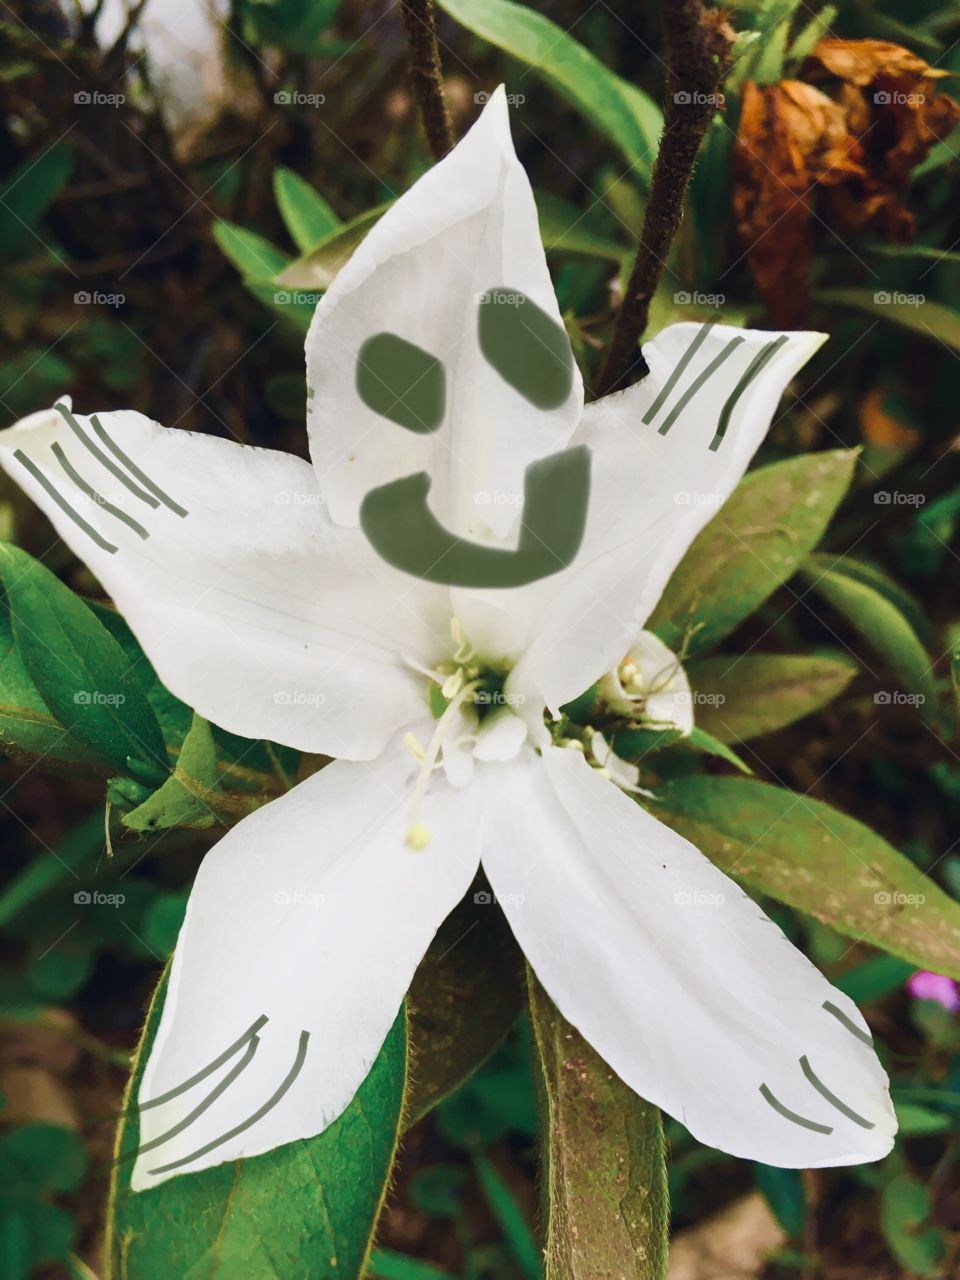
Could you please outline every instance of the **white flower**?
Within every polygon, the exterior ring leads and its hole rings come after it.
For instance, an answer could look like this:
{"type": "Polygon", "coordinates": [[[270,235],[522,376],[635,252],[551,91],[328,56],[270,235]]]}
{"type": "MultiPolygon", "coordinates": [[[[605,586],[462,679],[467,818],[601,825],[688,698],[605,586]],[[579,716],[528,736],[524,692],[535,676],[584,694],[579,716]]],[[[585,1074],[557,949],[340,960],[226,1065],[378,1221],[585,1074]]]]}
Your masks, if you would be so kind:
{"type": "MultiPolygon", "coordinates": [[[[865,1021],[735,884],[578,752],[554,744],[544,718],[587,689],[629,651],[684,551],[717,508],[676,499],[692,490],[729,496],[767,430],[783,389],[822,338],[681,323],[661,333],[643,351],[652,373],[639,385],[584,408],[580,377],[572,369],[548,407],[532,402],[481,349],[477,300],[493,289],[527,297],[559,327],[530,187],[513,151],[502,90],[456,149],[418,182],[371,231],[318,307],[307,342],[311,462],[161,426],[132,411],[76,417],[67,404],[36,414],[0,435],[0,459],[115,599],[168,688],[230,732],[336,756],[335,762],[232,828],[201,864],[175,954],[163,1016],[140,1090],[142,1145],[133,1176],[136,1188],[322,1132],[347,1106],[379,1051],[432,935],[483,866],[521,947],[555,1004],[631,1088],[682,1121],[704,1143],[773,1165],[818,1167],[877,1159],[889,1151],[896,1125],[865,1021]],[[577,445],[589,448],[592,484],[582,543],[569,567],[516,588],[453,588],[394,569],[371,546],[357,519],[369,491],[426,470],[433,512],[452,532],[490,549],[516,546],[521,506],[489,495],[522,495],[527,466],[577,445]],[[407,429],[358,384],[357,354],[372,337],[387,333],[417,345],[433,399],[424,413],[439,430],[407,429]]],[[[518,334],[520,364],[544,359],[518,334]]]]}

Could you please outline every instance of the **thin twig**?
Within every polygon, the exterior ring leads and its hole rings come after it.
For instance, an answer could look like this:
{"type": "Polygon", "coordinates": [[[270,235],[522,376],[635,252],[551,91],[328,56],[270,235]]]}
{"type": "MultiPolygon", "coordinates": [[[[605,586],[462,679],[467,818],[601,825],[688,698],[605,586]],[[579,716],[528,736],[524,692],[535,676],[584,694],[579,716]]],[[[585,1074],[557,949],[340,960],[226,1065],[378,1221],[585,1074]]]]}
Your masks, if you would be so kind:
{"type": "Polygon", "coordinates": [[[682,218],[684,198],[701,142],[715,112],[722,103],[720,87],[729,68],[734,34],[720,12],[705,10],[701,0],[662,0],[662,20],[668,70],[664,106],[664,129],[651,180],[651,190],[638,249],[605,359],[595,382],[597,396],[622,388],[648,371],[637,346],[646,328],[650,305],[682,218]]]}
{"type": "Polygon", "coordinates": [[[436,31],[434,0],[402,0],[401,7],[407,35],[414,91],[430,149],[435,160],[439,161],[452,149],[455,140],[452,123],[444,97],[441,63],[436,31]]]}

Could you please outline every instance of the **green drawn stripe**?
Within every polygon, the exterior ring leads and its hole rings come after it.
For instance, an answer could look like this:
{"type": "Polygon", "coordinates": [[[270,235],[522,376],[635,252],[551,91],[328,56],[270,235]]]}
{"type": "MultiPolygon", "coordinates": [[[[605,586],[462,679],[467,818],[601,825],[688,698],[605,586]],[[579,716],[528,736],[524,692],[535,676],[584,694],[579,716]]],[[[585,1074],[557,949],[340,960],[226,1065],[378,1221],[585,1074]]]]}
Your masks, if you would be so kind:
{"type": "Polygon", "coordinates": [[[678,402],[659,429],[659,434],[663,435],[667,433],[687,405],[701,388],[734,351],[745,340],[741,335],[732,339],[694,381],[678,402]]]}
{"type": "Polygon", "coordinates": [[[767,1103],[783,1117],[800,1126],[812,1131],[828,1135],[834,1132],[832,1128],[807,1119],[791,1111],[778,1101],[766,1085],[762,1084],[759,1090],[767,1103]]]}
{"type": "Polygon", "coordinates": [[[95,432],[114,454],[129,470],[133,476],[161,502],[177,515],[185,518],[189,513],[171,498],[142,471],[133,461],[111,438],[101,424],[97,415],[92,415],[90,420],[95,432]]]}
{"type": "Polygon", "coordinates": [[[161,504],[148,493],[140,489],[86,434],[72,413],[61,404],[57,404],[55,407],[81,442],[95,458],[137,497],[155,509],[161,504]]]}
{"type": "Polygon", "coordinates": [[[709,322],[702,327],[680,359],[661,390],[642,420],[645,425],[649,425],[663,406],[678,381],[714,326],[714,322],[709,322]]]}
{"type": "Polygon", "coordinates": [[[48,479],[22,450],[17,449],[13,455],[41,486],[61,509],[100,547],[105,551],[112,554],[117,552],[118,548],[107,541],[67,503],[48,479]]]}
{"type": "Polygon", "coordinates": [[[70,480],[95,503],[127,525],[143,539],[147,539],[149,535],[146,529],[120,509],[108,502],[82,478],[69,461],[58,442],[54,442],[52,446],[53,453],[70,480]]]}
{"type": "Polygon", "coordinates": [[[816,1076],[805,1054],[799,1059],[801,1067],[806,1078],[821,1095],[839,1111],[849,1119],[864,1129],[871,1130],[875,1128],[875,1124],[862,1117],[833,1094],[821,1080],[816,1076]]]}
{"type": "Polygon", "coordinates": [[[310,1033],[305,1030],[301,1032],[296,1058],[290,1072],[272,1096],[267,1101],[242,1123],[183,1158],[149,1171],[153,1175],[164,1173],[191,1163],[251,1127],[277,1105],[293,1084],[301,1070],[305,1059],[310,1033]]]}
{"type": "Polygon", "coordinates": [[[251,1063],[261,1042],[258,1036],[253,1036],[240,1060],[202,1101],[178,1123],[157,1137],[139,1147],[136,1156],[142,1155],[166,1143],[182,1132],[192,1124],[213,1105],[251,1063]]]}
{"type": "Polygon", "coordinates": [[[260,1029],[269,1021],[267,1015],[261,1015],[242,1036],[220,1054],[209,1064],[187,1080],[164,1094],[138,1105],[137,1110],[142,1111],[164,1104],[193,1087],[215,1071],[252,1039],[255,1038],[260,1029]]]}
{"type": "Polygon", "coordinates": [[[788,335],[781,335],[778,339],[764,347],[754,358],[725,404],[721,412],[715,436],[709,447],[711,451],[717,451],[726,433],[735,406],[750,384],[759,374],[776,353],[789,341],[788,335]]]}
{"type": "Polygon", "coordinates": [[[872,1037],[866,1033],[834,1004],[826,1000],[821,1007],[833,1015],[847,1030],[868,1047],[873,1048],[874,1046],[872,1037]]]}

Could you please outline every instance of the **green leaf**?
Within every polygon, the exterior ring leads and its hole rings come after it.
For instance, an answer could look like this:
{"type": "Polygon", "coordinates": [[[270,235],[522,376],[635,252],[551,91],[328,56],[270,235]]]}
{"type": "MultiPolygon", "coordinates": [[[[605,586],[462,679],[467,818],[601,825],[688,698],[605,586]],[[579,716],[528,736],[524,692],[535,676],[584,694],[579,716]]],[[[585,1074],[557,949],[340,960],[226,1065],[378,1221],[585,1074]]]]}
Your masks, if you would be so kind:
{"type": "MultiPolygon", "coordinates": [[[[930,658],[909,622],[892,601],[864,579],[859,571],[848,572],[843,559],[834,560],[824,557],[802,566],[801,573],[816,592],[851,624],[886,663],[915,702],[920,714],[929,720],[936,716],[938,696],[930,658]]],[[[892,702],[893,694],[888,690],[874,695],[879,706],[892,702]]]]}
{"type": "Polygon", "coordinates": [[[373,1250],[367,1274],[370,1280],[457,1280],[451,1274],[429,1263],[408,1257],[391,1250],[381,1248],[373,1250]]]}
{"type": "Polygon", "coordinates": [[[865,312],[874,320],[885,320],[920,336],[939,342],[956,351],[960,351],[960,312],[937,302],[926,300],[922,294],[903,294],[896,291],[875,291],[855,289],[829,289],[816,291],[814,296],[817,301],[865,312]]]}
{"type": "Polygon", "coordinates": [[[0,926],[4,926],[62,881],[70,877],[74,883],[82,883],[82,874],[93,870],[104,851],[105,843],[103,813],[97,808],[81,820],[64,836],[56,841],[54,856],[35,857],[16,875],[6,882],[0,895],[0,926]]]}
{"type": "Polygon", "coordinates": [[[825,706],[841,693],[857,673],[857,665],[846,659],[751,653],[741,656],[717,656],[693,661],[686,670],[695,694],[696,726],[711,733],[719,742],[736,743],[775,731],[825,706]]]}
{"type": "Polygon", "coordinates": [[[305,254],[284,266],[277,278],[277,283],[291,289],[325,290],[371,228],[387,210],[392,201],[370,209],[345,223],[305,254]]]}
{"type": "Polygon", "coordinates": [[[661,1280],[666,1274],[669,1206],[663,1134],[659,1111],[632,1092],[562,1016],[530,973],[529,984],[531,1015],[540,1062],[545,1107],[543,1175],[549,1210],[546,1250],[545,1280],[596,1280],[600,1276],[633,1277],[644,1280],[661,1280]]]}
{"type": "Polygon", "coordinates": [[[699,726],[695,726],[686,739],[687,744],[693,749],[722,759],[731,764],[741,772],[747,774],[752,774],[752,770],[748,764],[728,746],[699,726]]]}
{"type": "Polygon", "coordinates": [[[46,246],[32,231],[43,215],[56,199],[68,181],[73,169],[74,153],[71,147],[63,141],[49,147],[38,156],[29,158],[12,173],[0,188],[0,256],[9,259],[26,250],[35,250],[46,246]]]}
{"type": "Polygon", "coordinates": [[[825,6],[804,25],[790,46],[788,57],[789,61],[799,63],[809,56],[820,39],[827,35],[837,17],[838,9],[833,4],[825,6]]]}
{"type": "Polygon", "coordinates": [[[150,1008],[124,1105],[130,1116],[120,1126],[106,1246],[108,1280],[168,1280],[172,1277],[234,1276],[249,1280],[303,1280],[304,1276],[322,1275],[325,1280],[355,1280],[363,1272],[396,1150],[406,1077],[406,1015],[401,1011],[373,1067],[345,1112],[318,1137],[290,1143],[259,1156],[176,1177],[150,1190],[132,1194],[128,1184],[137,1140],[136,1112],[129,1102],[135,1096],[162,1010],[163,981],[150,1008]]]}
{"type": "Polygon", "coordinates": [[[882,954],[869,957],[835,979],[834,984],[860,1006],[885,997],[903,987],[908,979],[916,971],[916,966],[895,956],[882,954]]]}
{"type": "Polygon", "coordinates": [[[541,1250],[524,1214],[507,1185],[490,1160],[484,1155],[474,1154],[474,1166],[489,1206],[500,1226],[509,1247],[523,1275],[529,1280],[540,1280],[541,1270],[540,1266],[541,1250]]]}
{"type": "Polygon", "coordinates": [[[409,994],[409,1033],[413,1066],[406,1104],[405,1125],[408,1129],[465,1081],[501,1042],[519,1014],[523,1000],[523,960],[504,917],[481,882],[477,883],[445,920],[417,970],[409,994]]]}
{"type": "Polygon", "coordinates": [[[132,830],[143,833],[174,827],[205,828],[213,825],[217,818],[217,784],[220,774],[217,764],[216,748],[209,723],[194,712],[192,724],[186,736],[174,771],[147,800],[122,818],[123,825],[132,830]]]}
{"type": "Polygon", "coordinates": [[[13,636],[23,663],[51,713],[75,736],[116,767],[126,771],[130,761],[140,762],[159,777],[167,767],[166,749],[157,719],[121,648],[86,603],[39,562],[11,544],[0,544],[0,572],[12,620],[13,636]]]}
{"type": "Polygon", "coordinates": [[[814,553],[807,557],[803,569],[816,574],[831,570],[837,571],[864,584],[883,596],[902,613],[925,644],[932,638],[932,629],[929,619],[914,597],[884,571],[876,566],[849,556],[838,557],[821,553],[814,553]]]}
{"type": "Polygon", "coordinates": [[[900,1137],[924,1136],[944,1132],[952,1128],[951,1117],[915,1103],[903,1102],[894,1099],[900,1137]]]}
{"type": "Polygon", "coordinates": [[[301,252],[306,252],[337,230],[341,224],[340,220],[322,196],[307,182],[292,170],[278,166],[273,175],[274,194],[283,220],[292,238],[301,252]]]}
{"type": "Polygon", "coordinates": [[[213,236],[219,248],[236,268],[247,283],[272,284],[289,261],[289,256],[258,233],[221,219],[213,223],[213,236]]]}
{"type": "Polygon", "coordinates": [[[887,1243],[898,1260],[909,1270],[923,1276],[936,1277],[942,1274],[940,1264],[945,1252],[945,1240],[940,1231],[930,1224],[933,1214],[932,1198],[928,1189],[920,1182],[906,1175],[898,1175],[884,1187],[881,1200],[881,1226],[887,1243]]]}
{"type": "Polygon", "coordinates": [[[561,198],[547,193],[537,192],[536,199],[541,237],[547,250],[620,263],[628,252],[630,247],[592,226],[589,219],[576,206],[561,198]]]}
{"type": "Polygon", "coordinates": [[[648,184],[663,125],[662,113],[652,98],[615,74],[561,27],[533,9],[505,0],[439,0],[440,7],[466,28],[535,69],[549,86],[568,99],[604,136],[618,146],[632,168],[635,177],[648,184]]]}
{"type": "Polygon", "coordinates": [[[67,1192],[77,1189],[87,1165],[87,1152],[82,1138],[75,1130],[56,1124],[34,1123],[13,1130],[0,1136],[0,1162],[4,1170],[5,1190],[21,1196],[36,1195],[46,1192],[67,1192]]]}
{"type": "Polygon", "coordinates": [[[807,1208],[800,1170],[774,1167],[756,1163],[754,1167],[756,1182],[781,1226],[792,1239],[800,1235],[806,1222],[807,1208]]]}
{"type": "Polygon", "coordinates": [[[805,455],[761,468],[746,476],[721,510],[694,541],[674,573],[648,624],[672,649],[680,651],[686,636],[686,657],[712,647],[757,608],[792,575],[820,539],[850,483],[857,456],[848,450],[805,455]]]}
{"type": "Polygon", "coordinates": [[[880,836],[860,822],[817,800],[760,781],[699,775],[677,778],[658,786],[654,806],[658,817],[693,843],[720,868],[748,886],[807,913],[839,932],[894,954],[922,968],[960,978],[960,905],[880,836]]]}

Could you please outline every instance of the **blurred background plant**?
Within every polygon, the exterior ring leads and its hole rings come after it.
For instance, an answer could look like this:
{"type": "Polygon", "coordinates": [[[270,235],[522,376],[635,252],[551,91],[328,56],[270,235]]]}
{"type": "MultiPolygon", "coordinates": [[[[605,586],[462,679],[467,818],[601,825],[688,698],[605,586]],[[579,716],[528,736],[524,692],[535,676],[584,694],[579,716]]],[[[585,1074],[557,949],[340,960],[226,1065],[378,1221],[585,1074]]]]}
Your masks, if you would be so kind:
{"type": "MultiPolygon", "coordinates": [[[[859,448],[859,468],[818,552],[811,553],[833,504],[790,566],[713,653],[690,666],[711,757],[677,751],[655,767],[679,813],[722,838],[723,822],[704,788],[684,799],[685,777],[743,772],[829,803],[872,827],[960,900],[960,753],[950,679],[960,668],[958,407],[960,403],[960,154],[951,76],[960,75],[960,14],[931,0],[850,0],[816,10],[798,0],[733,5],[734,64],[703,144],[685,218],[651,308],[650,332],[685,318],[816,327],[832,335],[784,404],[760,459],[772,464],[824,449],[859,448]],[[739,657],[760,644],[766,666],[739,657]]],[[[369,225],[432,163],[410,90],[400,12],[389,3],[271,0],[78,4],[0,3],[0,396],[4,425],[68,392],[85,411],[132,406],[170,425],[304,453],[303,339],[315,301],[369,225]]],[[[216,835],[205,822],[129,821],[146,792],[128,778],[104,815],[104,770],[83,743],[50,754],[45,701],[29,700],[8,609],[0,627],[1,820],[7,853],[0,902],[2,972],[0,1256],[5,1277],[97,1275],[114,1122],[145,1003],[175,940],[194,869],[216,835]]],[[[867,929],[839,931],[823,884],[823,920],[766,902],[786,933],[866,1010],[893,1077],[902,1137],[882,1165],[804,1174],[750,1165],[701,1147],[669,1120],[674,1280],[766,1279],[952,1277],[960,1264],[960,1033],[955,986],[913,978],[917,964],[871,950],[867,929]]],[[[502,0],[441,0],[439,26],[447,103],[459,137],[501,79],[508,85],[517,150],[533,181],[560,303],[586,382],[596,373],[644,217],[660,126],[664,71],[656,6],[552,0],[529,10],[502,0]]],[[[540,1275],[535,1079],[528,1019],[509,1006],[499,1016],[506,1038],[474,1075],[406,1133],[370,1271],[388,1280],[524,1280],[540,1275]]],[[[35,509],[4,483],[0,530],[88,598],[101,594],[35,509]]],[[[195,726],[194,751],[232,769],[238,794],[261,798],[303,764],[262,748],[255,754],[195,726]]],[[[169,742],[184,743],[190,714],[155,688],[149,693],[169,742]]],[[[750,543],[780,517],[772,497],[740,529],[750,543]]],[[[132,640],[104,608],[96,614],[124,646],[132,640]]],[[[481,901],[469,929],[498,913],[481,901]]],[[[664,638],[683,640],[663,611],[664,638]]]]}

